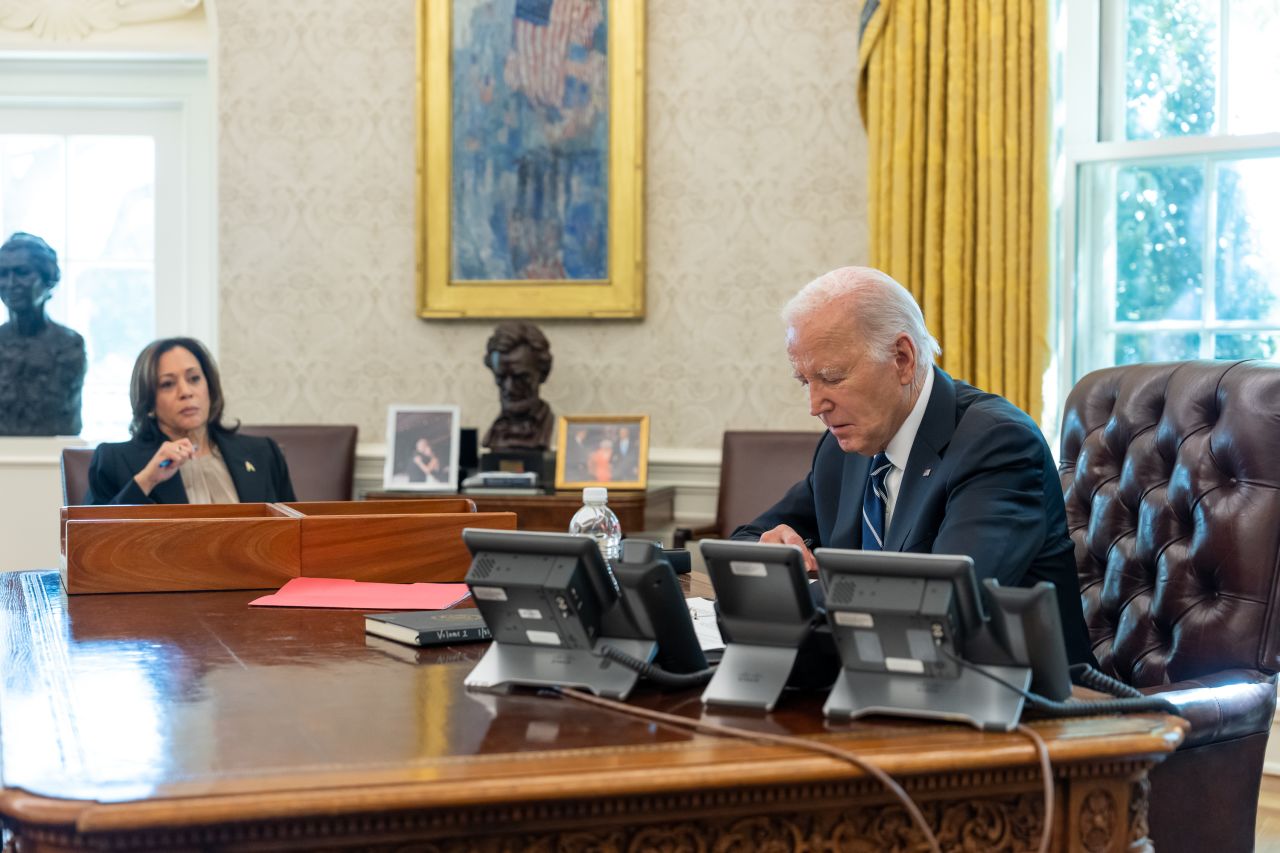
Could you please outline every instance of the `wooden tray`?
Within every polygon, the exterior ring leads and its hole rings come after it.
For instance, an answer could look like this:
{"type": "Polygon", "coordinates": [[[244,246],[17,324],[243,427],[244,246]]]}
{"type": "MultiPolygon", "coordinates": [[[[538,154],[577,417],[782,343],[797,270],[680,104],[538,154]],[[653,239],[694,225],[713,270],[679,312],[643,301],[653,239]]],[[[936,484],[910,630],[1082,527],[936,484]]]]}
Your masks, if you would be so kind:
{"type": "Polygon", "coordinates": [[[515,513],[478,513],[470,499],[424,499],[386,504],[353,501],[200,505],[73,506],[61,509],[61,574],[67,593],[200,591],[234,589],[278,588],[294,576],[322,577],[384,582],[462,581],[471,560],[460,534],[464,527],[516,530],[515,513]]]}

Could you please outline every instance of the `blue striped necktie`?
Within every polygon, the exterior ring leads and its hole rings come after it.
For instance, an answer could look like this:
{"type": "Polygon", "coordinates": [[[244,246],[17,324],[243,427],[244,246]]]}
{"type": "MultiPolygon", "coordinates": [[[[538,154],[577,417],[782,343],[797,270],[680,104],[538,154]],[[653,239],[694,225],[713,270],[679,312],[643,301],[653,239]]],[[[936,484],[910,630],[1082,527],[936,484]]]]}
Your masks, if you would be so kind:
{"type": "Polygon", "coordinates": [[[887,496],[886,479],[893,466],[883,451],[873,456],[865,486],[862,509],[862,550],[883,551],[885,528],[885,516],[887,496]]]}

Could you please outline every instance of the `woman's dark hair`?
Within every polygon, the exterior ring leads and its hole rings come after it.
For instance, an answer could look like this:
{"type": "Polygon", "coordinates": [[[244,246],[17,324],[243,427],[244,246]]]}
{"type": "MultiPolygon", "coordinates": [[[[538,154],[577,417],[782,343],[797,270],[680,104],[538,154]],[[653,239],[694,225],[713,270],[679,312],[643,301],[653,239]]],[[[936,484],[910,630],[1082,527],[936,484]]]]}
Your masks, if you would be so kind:
{"type": "Polygon", "coordinates": [[[197,359],[207,383],[210,407],[207,427],[210,432],[233,432],[240,426],[225,427],[220,421],[225,407],[219,372],[213,358],[201,342],[190,337],[173,337],[156,340],[145,347],[136,360],[130,384],[130,399],[132,408],[131,435],[146,439],[163,438],[156,424],[154,413],[158,384],[158,362],[165,353],[179,347],[186,349],[197,359]]]}

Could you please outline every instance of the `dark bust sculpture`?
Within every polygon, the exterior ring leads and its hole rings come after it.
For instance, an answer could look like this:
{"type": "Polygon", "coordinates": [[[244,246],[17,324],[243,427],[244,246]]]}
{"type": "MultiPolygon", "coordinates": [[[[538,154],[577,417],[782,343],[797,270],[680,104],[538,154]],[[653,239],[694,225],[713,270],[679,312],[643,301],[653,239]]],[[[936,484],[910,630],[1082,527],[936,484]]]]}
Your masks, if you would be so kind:
{"type": "Polygon", "coordinates": [[[56,253],[39,237],[17,231],[0,248],[0,299],[9,311],[9,321],[0,326],[0,435],[77,435],[81,430],[81,398],[87,363],[84,340],[76,331],[50,321],[44,307],[60,277],[56,253]]]}
{"type": "Polygon", "coordinates": [[[539,328],[531,323],[520,321],[507,321],[499,324],[487,342],[485,362],[493,373],[500,392],[501,413],[483,437],[482,445],[495,451],[510,450],[544,450],[548,448],[555,425],[553,412],[548,404],[539,398],[539,389],[550,373],[552,360],[549,343],[539,328]]]}

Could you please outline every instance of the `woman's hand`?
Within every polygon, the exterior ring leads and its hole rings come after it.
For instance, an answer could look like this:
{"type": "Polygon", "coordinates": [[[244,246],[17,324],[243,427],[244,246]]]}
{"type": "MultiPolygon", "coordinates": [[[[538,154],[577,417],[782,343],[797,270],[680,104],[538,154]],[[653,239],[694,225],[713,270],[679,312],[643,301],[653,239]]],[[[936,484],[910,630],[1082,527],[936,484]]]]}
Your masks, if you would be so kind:
{"type": "Polygon", "coordinates": [[[164,442],[142,470],[133,478],[146,496],[158,485],[172,478],[184,464],[196,455],[198,446],[185,437],[176,441],[164,442]]]}

